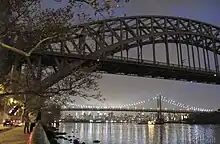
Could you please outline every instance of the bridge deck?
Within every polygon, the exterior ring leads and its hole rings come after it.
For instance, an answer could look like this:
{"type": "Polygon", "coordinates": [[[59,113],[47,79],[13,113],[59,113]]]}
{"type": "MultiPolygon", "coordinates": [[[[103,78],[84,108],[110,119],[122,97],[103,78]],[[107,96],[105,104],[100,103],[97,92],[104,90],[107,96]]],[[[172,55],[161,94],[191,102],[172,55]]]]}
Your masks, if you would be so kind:
{"type": "Polygon", "coordinates": [[[185,110],[166,110],[162,109],[160,112],[158,109],[140,109],[128,108],[130,109],[126,108],[64,108],[66,109],[62,109],[62,111],[116,111],[131,112],[155,112],[170,113],[209,113],[214,111],[208,111],[210,112],[205,111],[201,111],[185,110]]]}
{"type": "MultiPolygon", "coordinates": [[[[217,72],[213,70],[209,70],[201,68],[196,68],[190,67],[183,65],[183,66],[175,64],[169,64],[162,62],[154,62],[149,60],[145,60],[139,61],[137,59],[133,58],[129,58],[129,59],[121,57],[113,56],[115,57],[100,58],[98,59],[100,63],[100,65],[96,70],[96,71],[100,71],[112,74],[116,74],[129,75],[145,77],[160,77],[166,79],[183,80],[192,82],[193,81],[198,82],[209,83],[220,84],[220,73],[215,73],[217,72]]],[[[59,53],[53,52],[48,52],[43,54],[43,60],[42,58],[43,65],[50,66],[56,66],[56,63],[54,57],[58,57],[60,59],[64,59],[69,61],[70,62],[77,60],[87,60],[97,62],[97,57],[91,57],[87,56],[85,57],[81,55],[75,54],[70,54],[60,55],[59,53]]],[[[39,53],[35,53],[35,57],[36,56],[42,55],[39,53]]]]}

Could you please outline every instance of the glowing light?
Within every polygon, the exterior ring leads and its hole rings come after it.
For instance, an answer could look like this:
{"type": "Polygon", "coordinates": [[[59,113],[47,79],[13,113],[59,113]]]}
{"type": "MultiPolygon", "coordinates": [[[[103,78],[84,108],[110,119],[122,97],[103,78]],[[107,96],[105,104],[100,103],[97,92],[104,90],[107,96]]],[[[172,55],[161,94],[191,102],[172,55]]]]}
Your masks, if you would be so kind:
{"type": "Polygon", "coordinates": [[[4,92],[4,87],[1,83],[0,85],[0,94],[3,94],[4,92]]]}
{"type": "MultiPolygon", "coordinates": [[[[207,111],[205,112],[214,111],[210,109],[204,109],[197,107],[195,107],[183,104],[184,103],[176,102],[175,100],[169,99],[166,97],[160,94],[156,94],[158,95],[154,97],[143,101],[140,101],[133,103],[121,105],[111,106],[105,106],[91,105],[87,105],[71,104],[74,106],[81,107],[82,109],[85,108],[89,108],[104,109],[108,108],[109,109],[137,109],[136,105],[146,104],[154,100],[157,100],[159,95],[160,97],[161,95],[161,99],[162,101],[172,105],[180,107],[182,109],[184,109],[192,111],[207,111]]],[[[145,109],[143,106],[141,109],[145,109]]],[[[152,109],[151,107],[150,109],[152,109]]]]}

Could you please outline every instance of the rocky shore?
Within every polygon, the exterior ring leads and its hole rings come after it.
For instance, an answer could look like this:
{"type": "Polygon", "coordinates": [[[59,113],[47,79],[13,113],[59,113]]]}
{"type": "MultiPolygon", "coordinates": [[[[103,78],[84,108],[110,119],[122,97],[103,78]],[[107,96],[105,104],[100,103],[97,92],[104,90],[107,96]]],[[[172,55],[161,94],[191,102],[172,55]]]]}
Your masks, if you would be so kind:
{"type": "MultiPolygon", "coordinates": [[[[51,144],[59,144],[58,141],[59,139],[63,139],[63,140],[71,142],[69,143],[78,144],[87,144],[84,142],[80,142],[78,138],[77,138],[73,135],[69,136],[71,135],[67,136],[67,133],[62,133],[57,131],[59,130],[53,127],[49,127],[43,126],[47,136],[51,144]]],[[[94,140],[93,143],[100,143],[100,141],[98,140],[94,140]]]]}

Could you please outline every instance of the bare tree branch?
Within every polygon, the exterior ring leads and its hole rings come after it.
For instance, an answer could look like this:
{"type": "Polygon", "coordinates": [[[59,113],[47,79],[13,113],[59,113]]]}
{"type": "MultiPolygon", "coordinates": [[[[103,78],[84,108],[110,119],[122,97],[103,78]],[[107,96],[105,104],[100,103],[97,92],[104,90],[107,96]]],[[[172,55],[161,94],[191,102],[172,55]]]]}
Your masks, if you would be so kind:
{"type": "Polygon", "coordinates": [[[100,101],[104,100],[99,89],[98,81],[97,80],[101,78],[101,74],[92,72],[97,68],[98,64],[96,62],[94,66],[85,67],[81,65],[76,69],[67,77],[46,89],[39,92],[34,89],[40,88],[45,79],[51,76],[55,72],[52,68],[44,66],[39,70],[38,64],[32,64],[31,62],[27,64],[16,62],[16,57],[22,57],[21,60],[29,60],[32,58],[29,58],[35,51],[41,47],[48,47],[55,43],[66,42],[68,38],[75,34],[76,35],[77,26],[74,31],[72,29],[75,25],[75,18],[78,16],[83,18],[83,23],[91,20],[91,14],[84,11],[81,7],[82,3],[92,7],[94,11],[94,16],[98,13],[104,17],[101,12],[108,12],[112,7],[113,9],[112,3],[119,3],[121,0],[68,0],[68,4],[55,9],[49,8],[42,9],[41,4],[41,0],[2,0],[0,4],[0,10],[1,14],[0,23],[0,44],[1,56],[0,67],[1,71],[4,70],[0,75],[1,81],[5,88],[5,93],[0,94],[0,98],[5,97],[12,97],[21,103],[29,111],[37,107],[46,107],[46,105],[59,106],[67,104],[69,102],[75,102],[70,98],[73,96],[80,97],[88,100],[95,99],[100,101]],[[39,79],[35,79],[38,74],[42,75],[39,79]]]}
{"type": "Polygon", "coordinates": [[[3,43],[3,42],[0,41],[0,44],[2,47],[14,52],[18,53],[19,54],[27,57],[31,56],[31,55],[40,45],[48,40],[50,40],[57,37],[58,36],[51,36],[53,37],[49,37],[45,38],[36,44],[36,46],[32,48],[29,52],[25,52],[22,50],[8,45],[3,43]]]}

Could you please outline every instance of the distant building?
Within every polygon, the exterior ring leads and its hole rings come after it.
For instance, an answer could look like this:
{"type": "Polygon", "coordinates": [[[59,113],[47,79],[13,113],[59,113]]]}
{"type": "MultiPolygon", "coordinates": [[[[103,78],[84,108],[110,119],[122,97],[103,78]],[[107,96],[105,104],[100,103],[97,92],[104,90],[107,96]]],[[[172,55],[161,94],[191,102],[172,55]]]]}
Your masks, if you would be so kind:
{"type": "Polygon", "coordinates": [[[70,115],[66,115],[65,118],[67,120],[72,120],[73,118],[73,116],[69,114],[70,115]]]}

